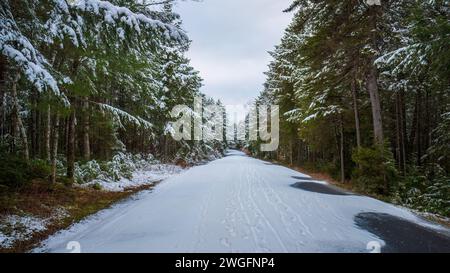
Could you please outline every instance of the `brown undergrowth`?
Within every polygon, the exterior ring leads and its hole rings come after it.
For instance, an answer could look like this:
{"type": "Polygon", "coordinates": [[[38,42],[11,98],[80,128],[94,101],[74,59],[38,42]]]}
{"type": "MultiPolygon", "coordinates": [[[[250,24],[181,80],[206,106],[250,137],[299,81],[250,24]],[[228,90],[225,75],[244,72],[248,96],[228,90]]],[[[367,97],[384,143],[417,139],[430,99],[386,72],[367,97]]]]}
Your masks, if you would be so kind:
{"type": "Polygon", "coordinates": [[[127,189],[122,192],[112,192],[89,188],[70,186],[59,183],[52,185],[45,181],[41,180],[34,180],[27,186],[15,191],[0,192],[0,221],[9,215],[29,215],[43,219],[49,219],[45,230],[33,233],[27,240],[17,241],[10,248],[0,248],[0,252],[26,252],[37,246],[39,242],[58,231],[66,228],[92,214],[109,207],[115,203],[125,199],[140,191],[152,189],[156,183],[149,185],[127,189]],[[53,217],[57,209],[65,213],[60,217],[53,217]]]}

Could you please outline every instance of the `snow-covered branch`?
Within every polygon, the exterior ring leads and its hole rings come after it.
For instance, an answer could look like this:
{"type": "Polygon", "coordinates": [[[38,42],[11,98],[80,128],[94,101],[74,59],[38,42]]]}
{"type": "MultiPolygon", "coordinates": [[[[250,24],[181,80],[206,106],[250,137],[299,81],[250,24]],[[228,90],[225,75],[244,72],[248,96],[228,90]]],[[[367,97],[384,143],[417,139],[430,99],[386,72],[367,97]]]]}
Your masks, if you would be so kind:
{"type": "Polygon", "coordinates": [[[153,128],[153,124],[137,116],[132,115],[120,109],[107,104],[94,102],[91,102],[99,107],[101,111],[107,112],[113,115],[114,119],[121,128],[125,128],[124,127],[121,120],[126,121],[146,129],[151,129],[153,128]]]}
{"type": "Polygon", "coordinates": [[[47,90],[51,92],[56,96],[62,100],[65,105],[69,105],[69,102],[65,95],[60,92],[57,81],[48,70],[49,64],[42,54],[34,47],[27,37],[22,34],[14,20],[10,11],[7,3],[3,3],[0,7],[0,51],[10,62],[14,63],[17,67],[33,85],[40,92],[47,90]]]}

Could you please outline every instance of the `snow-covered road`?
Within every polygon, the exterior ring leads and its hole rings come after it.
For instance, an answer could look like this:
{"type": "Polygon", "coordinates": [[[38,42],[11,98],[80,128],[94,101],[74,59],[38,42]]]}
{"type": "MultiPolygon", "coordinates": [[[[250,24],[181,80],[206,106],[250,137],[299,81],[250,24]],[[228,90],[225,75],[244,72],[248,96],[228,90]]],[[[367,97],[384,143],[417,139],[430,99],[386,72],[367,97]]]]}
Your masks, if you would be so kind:
{"type": "MultiPolygon", "coordinates": [[[[440,231],[432,231],[441,241],[450,239],[448,229],[430,224],[406,210],[366,197],[348,194],[328,189],[326,185],[312,181],[306,176],[287,168],[248,157],[238,151],[230,151],[228,156],[205,165],[192,168],[163,182],[152,192],[143,193],[135,200],[131,200],[99,213],[65,231],[59,233],[50,238],[36,251],[67,252],[66,247],[69,241],[79,241],[82,252],[368,252],[367,245],[388,244],[384,239],[368,230],[375,228],[369,217],[400,217],[409,221],[414,228],[412,232],[416,232],[418,227],[426,226],[425,233],[435,228],[440,231]]],[[[403,219],[395,218],[404,224],[403,219]]]]}

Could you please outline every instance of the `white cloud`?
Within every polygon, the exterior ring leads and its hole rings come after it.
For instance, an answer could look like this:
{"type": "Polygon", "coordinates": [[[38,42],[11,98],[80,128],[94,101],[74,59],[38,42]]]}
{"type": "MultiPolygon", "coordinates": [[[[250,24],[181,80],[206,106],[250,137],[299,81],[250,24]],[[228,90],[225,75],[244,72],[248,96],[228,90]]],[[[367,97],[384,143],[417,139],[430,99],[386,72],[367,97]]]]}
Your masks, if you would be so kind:
{"type": "Polygon", "coordinates": [[[201,2],[183,1],[177,5],[176,10],[181,16],[184,22],[183,27],[187,31],[192,42],[191,50],[188,54],[194,67],[199,70],[204,80],[203,92],[217,99],[221,99],[225,104],[244,104],[256,97],[262,89],[265,78],[264,73],[271,58],[267,52],[273,49],[275,45],[279,43],[285,29],[292,18],[292,14],[283,13],[282,10],[289,6],[292,0],[205,0],[201,2]]]}
{"type": "Polygon", "coordinates": [[[192,60],[192,64],[196,69],[200,71],[202,78],[209,84],[217,85],[218,84],[223,84],[227,85],[231,83],[236,83],[236,85],[244,82],[253,81],[260,81],[264,79],[264,75],[262,75],[261,70],[263,68],[267,65],[267,59],[261,59],[261,60],[249,58],[235,58],[219,57],[207,54],[208,55],[200,54],[189,55],[192,60]]]}

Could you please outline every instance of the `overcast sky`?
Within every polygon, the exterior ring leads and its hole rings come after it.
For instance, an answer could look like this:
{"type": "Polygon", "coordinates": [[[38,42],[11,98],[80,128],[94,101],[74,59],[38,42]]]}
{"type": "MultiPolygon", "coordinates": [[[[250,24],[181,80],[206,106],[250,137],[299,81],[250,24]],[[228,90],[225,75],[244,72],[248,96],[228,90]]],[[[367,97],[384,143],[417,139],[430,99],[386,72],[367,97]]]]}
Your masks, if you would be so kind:
{"type": "Polygon", "coordinates": [[[193,67],[199,70],[204,81],[202,92],[216,99],[221,99],[224,104],[229,105],[244,104],[254,99],[260,92],[265,79],[263,72],[267,71],[267,66],[271,58],[267,52],[273,49],[275,45],[279,43],[285,29],[291,21],[292,14],[282,12],[293,0],[204,0],[200,2],[188,1],[179,2],[175,8],[176,12],[180,14],[183,21],[183,28],[187,31],[192,43],[188,56],[191,60],[193,67]]]}

